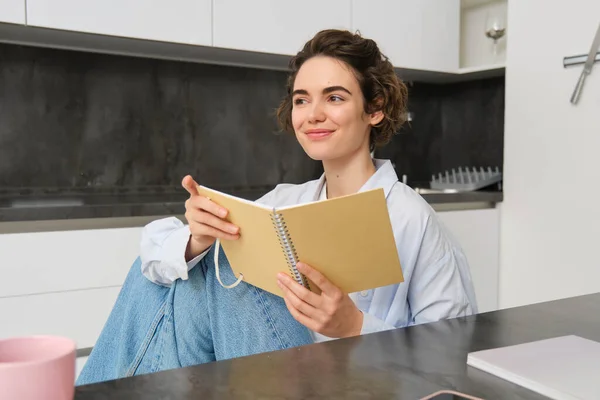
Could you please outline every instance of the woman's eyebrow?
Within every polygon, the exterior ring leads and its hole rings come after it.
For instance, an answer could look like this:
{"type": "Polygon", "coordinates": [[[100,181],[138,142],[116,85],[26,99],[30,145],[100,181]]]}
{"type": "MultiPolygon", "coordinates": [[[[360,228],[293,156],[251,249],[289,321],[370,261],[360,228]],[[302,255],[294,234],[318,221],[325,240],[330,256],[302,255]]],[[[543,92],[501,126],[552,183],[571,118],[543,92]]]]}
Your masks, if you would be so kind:
{"type": "Polygon", "coordinates": [[[297,89],[292,92],[292,96],[299,95],[308,95],[308,91],[303,89],[297,89]]]}
{"type": "Polygon", "coordinates": [[[349,94],[349,95],[353,95],[352,94],[349,90],[342,86],[338,86],[333,86],[327,87],[323,89],[323,94],[332,93],[330,92],[339,91],[343,91],[349,94]]]}
{"type": "MultiPolygon", "coordinates": [[[[324,88],[322,91],[323,94],[327,94],[336,91],[343,91],[349,94],[349,95],[353,95],[352,94],[349,90],[342,86],[336,85],[338,86],[332,86],[324,88]]],[[[299,95],[308,95],[308,91],[304,89],[297,89],[292,92],[292,96],[299,95]]]]}

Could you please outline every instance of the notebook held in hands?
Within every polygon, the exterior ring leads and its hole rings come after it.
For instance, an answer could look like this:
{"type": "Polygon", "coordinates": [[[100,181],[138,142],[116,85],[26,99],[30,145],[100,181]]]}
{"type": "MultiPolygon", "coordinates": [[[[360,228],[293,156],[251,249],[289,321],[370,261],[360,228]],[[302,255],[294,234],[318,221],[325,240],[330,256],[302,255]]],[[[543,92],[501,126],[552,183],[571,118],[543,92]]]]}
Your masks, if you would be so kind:
{"type": "MultiPolygon", "coordinates": [[[[232,241],[217,241],[216,246],[222,246],[234,273],[239,280],[231,285],[220,284],[226,287],[233,287],[242,280],[279,296],[284,296],[277,284],[276,274],[285,271],[300,284],[318,293],[319,289],[297,270],[296,263],[301,261],[313,267],[345,293],[351,293],[402,282],[403,276],[384,194],[383,189],[375,189],[337,198],[303,204],[277,208],[269,207],[199,185],[197,192],[229,210],[226,220],[240,227],[240,239],[232,241]]],[[[218,269],[218,260],[216,256],[215,264],[218,269]]]]}

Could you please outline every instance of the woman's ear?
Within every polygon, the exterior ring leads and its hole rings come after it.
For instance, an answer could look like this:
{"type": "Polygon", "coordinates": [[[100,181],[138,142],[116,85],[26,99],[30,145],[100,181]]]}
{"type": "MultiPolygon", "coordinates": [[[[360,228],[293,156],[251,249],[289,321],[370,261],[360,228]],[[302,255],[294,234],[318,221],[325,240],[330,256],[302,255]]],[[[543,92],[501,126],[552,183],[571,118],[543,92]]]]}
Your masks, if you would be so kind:
{"type": "Polygon", "coordinates": [[[384,118],[384,114],[382,110],[383,106],[383,99],[379,97],[378,98],[377,97],[372,105],[372,109],[376,110],[367,115],[369,116],[369,121],[371,126],[375,126],[381,122],[384,118]]]}
{"type": "Polygon", "coordinates": [[[369,115],[369,121],[371,126],[375,126],[379,124],[384,118],[384,115],[382,110],[374,112],[370,114],[369,115]]]}

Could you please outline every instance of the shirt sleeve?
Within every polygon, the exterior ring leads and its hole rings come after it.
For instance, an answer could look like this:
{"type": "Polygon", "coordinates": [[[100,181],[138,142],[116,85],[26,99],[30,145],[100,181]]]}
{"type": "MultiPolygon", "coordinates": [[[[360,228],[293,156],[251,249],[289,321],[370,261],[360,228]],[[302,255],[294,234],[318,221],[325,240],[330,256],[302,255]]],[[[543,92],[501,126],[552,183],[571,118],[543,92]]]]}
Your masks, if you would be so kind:
{"type": "MultiPolygon", "coordinates": [[[[205,257],[210,248],[186,263],[185,254],[190,235],[189,226],[174,217],[169,217],[151,222],[143,228],[140,247],[141,270],[144,276],[152,282],[164,286],[169,286],[177,279],[187,280],[189,271],[205,257]]],[[[261,204],[270,204],[277,192],[273,190],[255,201],[261,204]]]]}
{"type": "MultiPolygon", "coordinates": [[[[436,215],[430,215],[425,225],[425,230],[420,245],[416,250],[417,256],[407,295],[408,304],[410,309],[410,318],[402,326],[408,326],[469,315],[477,313],[477,307],[467,260],[458,245],[437,220],[436,215]]],[[[360,334],[365,334],[394,329],[400,326],[395,326],[376,316],[367,312],[363,312],[363,326],[360,334]]],[[[394,306],[399,306],[394,299],[385,314],[387,315],[394,306]]],[[[404,296],[397,296],[401,300],[404,296]]]]}
{"type": "Polygon", "coordinates": [[[411,325],[470,315],[476,312],[477,308],[474,296],[471,292],[472,284],[468,264],[459,247],[444,230],[435,215],[430,215],[428,219],[411,280],[408,292],[408,300],[413,320],[408,323],[411,325]]]}
{"type": "Polygon", "coordinates": [[[140,248],[141,270],[143,275],[152,282],[164,286],[169,286],[177,279],[188,280],[188,271],[196,265],[208,252],[210,248],[193,259],[188,262],[185,261],[185,254],[190,235],[189,227],[175,217],[170,217],[151,222],[143,228],[140,248]]]}

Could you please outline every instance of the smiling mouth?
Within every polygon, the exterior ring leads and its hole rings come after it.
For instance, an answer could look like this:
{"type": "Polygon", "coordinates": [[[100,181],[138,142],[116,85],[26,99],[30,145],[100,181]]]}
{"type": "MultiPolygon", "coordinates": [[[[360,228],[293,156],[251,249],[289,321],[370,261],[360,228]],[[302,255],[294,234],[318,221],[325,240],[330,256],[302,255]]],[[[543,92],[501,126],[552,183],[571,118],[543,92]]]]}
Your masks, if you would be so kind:
{"type": "Polygon", "coordinates": [[[306,136],[310,139],[313,140],[317,140],[326,138],[332,135],[334,131],[333,130],[319,129],[312,129],[314,130],[309,130],[305,132],[306,136]]]}

